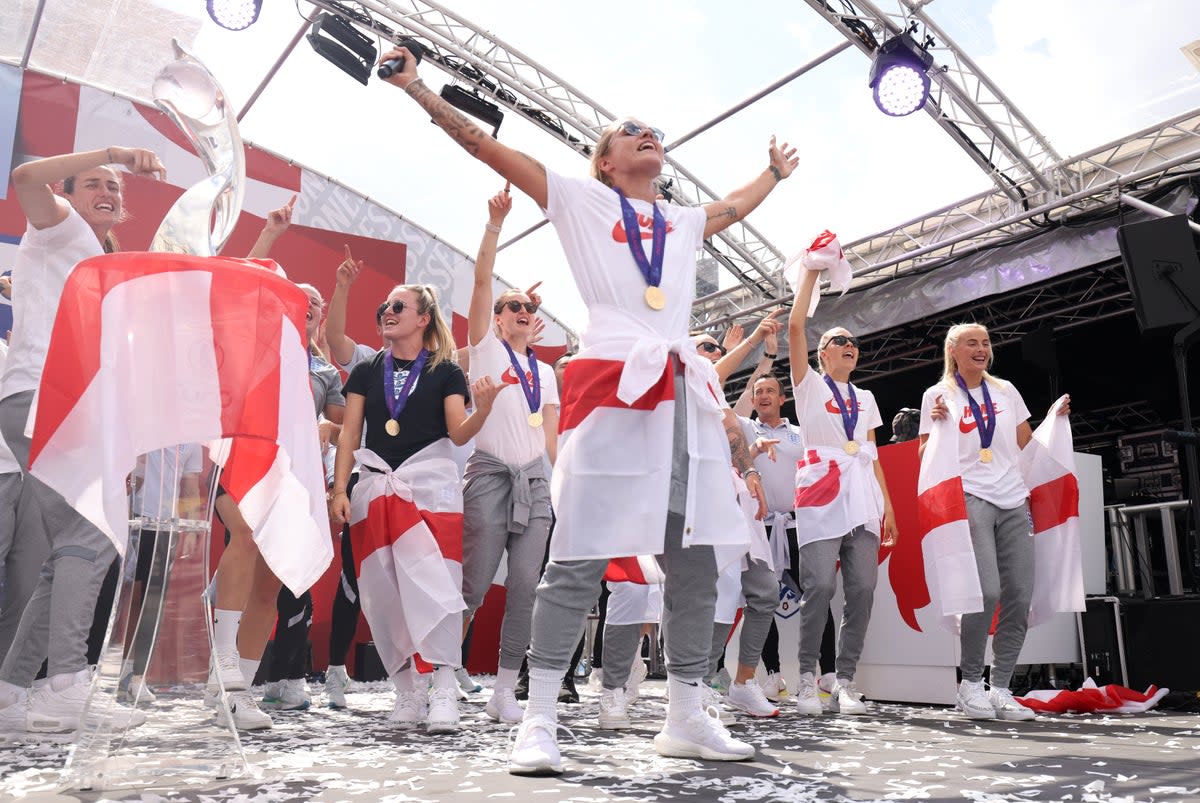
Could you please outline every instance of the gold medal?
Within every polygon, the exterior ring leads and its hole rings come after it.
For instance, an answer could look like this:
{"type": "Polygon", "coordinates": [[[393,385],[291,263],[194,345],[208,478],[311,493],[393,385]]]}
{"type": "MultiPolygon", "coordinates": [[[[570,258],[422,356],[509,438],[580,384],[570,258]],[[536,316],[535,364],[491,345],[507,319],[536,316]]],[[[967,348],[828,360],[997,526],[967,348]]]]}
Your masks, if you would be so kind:
{"type": "Polygon", "coordinates": [[[395,437],[399,435],[400,431],[399,423],[394,419],[389,419],[385,425],[385,430],[389,436],[395,437]]]}
{"type": "Polygon", "coordinates": [[[529,425],[534,428],[542,426],[543,422],[543,415],[539,412],[533,412],[528,415],[527,420],[529,425]]]}
{"type": "Polygon", "coordinates": [[[859,444],[855,441],[848,441],[844,446],[844,450],[847,454],[852,456],[855,455],[859,452],[860,448],[859,444]]]}
{"type": "Polygon", "coordinates": [[[648,306],[655,310],[662,310],[666,304],[666,297],[660,287],[654,286],[648,286],[645,291],[644,298],[648,306]]]}
{"type": "Polygon", "coordinates": [[[980,449],[980,461],[984,463],[988,463],[992,462],[993,458],[993,454],[991,449],[986,447],[980,449]]]}

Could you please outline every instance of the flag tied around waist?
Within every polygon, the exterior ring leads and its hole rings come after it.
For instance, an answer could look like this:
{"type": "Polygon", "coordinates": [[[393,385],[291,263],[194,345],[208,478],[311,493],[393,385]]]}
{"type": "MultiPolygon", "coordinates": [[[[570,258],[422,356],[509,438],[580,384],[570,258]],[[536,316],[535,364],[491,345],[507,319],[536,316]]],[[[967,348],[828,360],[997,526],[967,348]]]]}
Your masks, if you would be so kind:
{"type": "Polygon", "coordinates": [[[66,282],[53,327],[45,368],[30,417],[30,470],[110,538],[122,556],[128,541],[127,479],[139,454],[182,443],[207,443],[213,461],[223,466],[222,485],[237,503],[267,564],[292,592],[300,594],[319,578],[334,556],[325,516],[323,474],[309,381],[305,325],[308,297],[292,283],[274,274],[274,262],[174,254],[125,252],[89,258],[75,267],[66,282]]]}

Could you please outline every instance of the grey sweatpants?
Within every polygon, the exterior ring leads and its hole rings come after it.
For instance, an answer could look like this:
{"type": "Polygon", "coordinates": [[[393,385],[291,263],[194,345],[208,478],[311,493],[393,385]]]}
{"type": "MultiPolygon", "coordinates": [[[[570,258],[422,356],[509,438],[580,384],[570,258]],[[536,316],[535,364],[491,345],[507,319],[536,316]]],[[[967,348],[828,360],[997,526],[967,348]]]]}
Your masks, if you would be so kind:
{"type": "Polygon", "coordinates": [[[605,622],[602,652],[602,686],[606,689],[626,688],[635,656],[639,653],[642,640],[641,634],[643,623],[616,625],[605,622]]]}
{"type": "Polygon", "coordinates": [[[862,651],[871,614],[878,567],[879,537],[860,526],[841,537],[810,542],[799,546],[799,579],[802,590],[800,605],[800,633],[798,654],[800,671],[817,673],[822,636],[829,613],[829,602],[835,592],[839,558],[845,603],[838,635],[836,676],[848,680],[853,680],[862,651]]]}
{"type": "Polygon", "coordinates": [[[521,531],[515,533],[509,524],[509,512],[513,506],[513,478],[508,472],[500,473],[487,469],[487,463],[497,463],[497,459],[490,456],[480,460],[478,450],[467,462],[463,495],[463,595],[470,615],[479,608],[495,576],[505,550],[508,554],[505,609],[501,627],[499,667],[509,669],[519,669],[529,644],[534,597],[546,551],[551,521],[549,485],[545,478],[538,476],[527,479],[530,497],[528,521],[521,531]]]}
{"type": "Polygon", "coordinates": [[[22,613],[36,585],[40,569],[49,553],[49,545],[44,538],[40,526],[31,531],[31,536],[15,540],[17,530],[26,531],[29,527],[21,527],[17,517],[22,476],[19,471],[0,475],[0,584],[4,588],[0,598],[0,663],[2,663],[12,643],[22,613]]]}
{"type": "Polygon", "coordinates": [[[739,664],[757,668],[779,601],[779,583],[776,573],[762,561],[750,559],[748,567],[741,574],[742,592],[745,599],[742,627],[739,643],[739,664]]]}
{"type": "MultiPolygon", "coordinates": [[[[682,373],[675,373],[674,442],[663,554],[657,558],[665,573],[663,627],[668,673],[679,678],[700,678],[705,674],[716,601],[717,566],[712,546],[682,546],[688,467],[685,390],[682,373]]],[[[565,672],[583,631],[587,613],[599,598],[601,581],[608,563],[607,559],[548,562],[538,588],[534,605],[529,667],[565,672]]]]}
{"type": "Polygon", "coordinates": [[[1034,581],[1035,554],[1027,504],[1006,510],[977,497],[965,494],[969,526],[983,595],[983,612],[962,615],[960,637],[960,669],[964,680],[977,681],[982,678],[987,638],[997,602],[1000,606],[1000,614],[993,642],[993,663],[989,682],[994,687],[1007,689],[1025,638],[1034,581]]]}
{"type": "MultiPolygon", "coordinates": [[[[44,658],[48,658],[48,675],[78,672],[86,667],[86,643],[102,581],[117,553],[110,539],[75,511],[64,498],[32,475],[24,474],[18,506],[19,526],[12,549],[27,538],[49,543],[49,555],[42,567],[38,581],[21,617],[8,652],[0,669],[0,679],[22,687],[31,684],[44,658]]],[[[20,465],[28,466],[30,439],[23,435],[33,394],[28,391],[0,399],[0,429],[20,465]]]]}

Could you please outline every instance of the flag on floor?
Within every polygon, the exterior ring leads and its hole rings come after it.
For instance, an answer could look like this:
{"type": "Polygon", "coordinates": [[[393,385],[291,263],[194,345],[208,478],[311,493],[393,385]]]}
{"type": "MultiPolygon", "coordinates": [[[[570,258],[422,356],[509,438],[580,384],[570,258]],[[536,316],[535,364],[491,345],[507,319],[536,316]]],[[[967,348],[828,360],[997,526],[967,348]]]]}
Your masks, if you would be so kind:
{"type": "Polygon", "coordinates": [[[1024,696],[1015,698],[1025,706],[1040,713],[1060,714],[1065,713],[1143,713],[1154,708],[1170,690],[1152,685],[1143,693],[1115,684],[1097,686],[1091,678],[1087,678],[1079,690],[1034,690],[1024,696]]]}

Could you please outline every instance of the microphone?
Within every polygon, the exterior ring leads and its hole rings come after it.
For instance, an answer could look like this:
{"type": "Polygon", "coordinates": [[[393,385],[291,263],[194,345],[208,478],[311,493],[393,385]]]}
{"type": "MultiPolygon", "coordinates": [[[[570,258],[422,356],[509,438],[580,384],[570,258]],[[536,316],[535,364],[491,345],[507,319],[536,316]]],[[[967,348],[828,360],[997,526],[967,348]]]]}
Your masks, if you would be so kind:
{"type": "MultiPolygon", "coordinates": [[[[397,73],[402,72],[405,64],[404,56],[386,60],[379,65],[376,73],[379,78],[386,79],[397,73]]],[[[402,37],[395,41],[396,47],[406,47],[419,64],[424,56],[425,48],[417,40],[407,37],[402,37]]]]}

